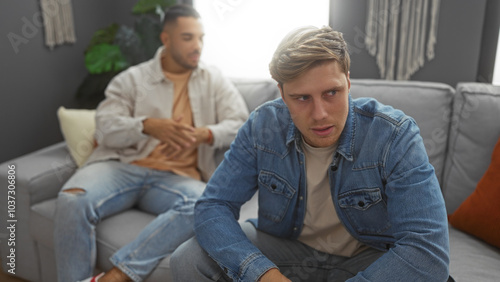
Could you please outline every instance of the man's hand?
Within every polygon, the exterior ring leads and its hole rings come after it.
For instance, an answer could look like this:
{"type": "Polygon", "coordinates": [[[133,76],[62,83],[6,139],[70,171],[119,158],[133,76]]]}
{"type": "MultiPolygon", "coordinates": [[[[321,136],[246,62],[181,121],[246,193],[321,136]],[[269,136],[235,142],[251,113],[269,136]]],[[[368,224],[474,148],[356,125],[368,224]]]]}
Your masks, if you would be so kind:
{"type": "Polygon", "coordinates": [[[165,155],[170,159],[174,159],[180,156],[184,152],[195,148],[204,143],[209,143],[211,138],[211,134],[209,129],[204,127],[200,128],[192,128],[194,127],[178,122],[183,118],[181,117],[175,120],[166,119],[149,118],[143,121],[144,128],[143,132],[159,140],[163,143],[167,145],[164,151],[165,155]]]}
{"type": "Polygon", "coordinates": [[[174,120],[170,119],[148,118],[143,121],[143,133],[147,134],[157,139],[171,147],[177,150],[181,150],[183,148],[189,148],[193,146],[193,144],[197,142],[195,135],[195,131],[194,127],[178,122],[183,118],[181,117],[174,120]]]}
{"type": "Polygon", "coordinates": [[[171,146],[167,146],[164,150],[163,152],[164,152],[168,159],[175,159],[182,155],[182,153],[186,151],[187,150],[193,149],[197,147],[201,144],[210,142],[210,130],[207,128],[194,128],[194,131],[191,133],[189,133],[196,141],[192,143],[191,144],[190,146],[181,148],[176,148],[171,146]]]}
{"type": "Polygon", "coordinates": [[[273,268],[269,270],[259,279],[259,282],[291,282],[291,280],[284,276],[278,269],[274,268],[273,268]]]}

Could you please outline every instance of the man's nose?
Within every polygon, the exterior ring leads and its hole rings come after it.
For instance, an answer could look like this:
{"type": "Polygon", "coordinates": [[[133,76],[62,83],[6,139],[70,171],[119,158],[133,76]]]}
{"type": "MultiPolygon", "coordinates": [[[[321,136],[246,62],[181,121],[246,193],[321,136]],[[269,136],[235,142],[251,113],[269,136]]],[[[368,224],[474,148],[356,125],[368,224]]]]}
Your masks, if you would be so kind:
{"type": "Polygon", "coordinates": [[[201,40],[196,40],[195,44],[195,48],[196,50],[201,51],[203,47],[203,41],[201,40]]]}
{"type": "Polygon", "coordinates": [[[315,120],[321,120],[327,118],[328,116],[327,106],[329,106],[321,99],[315,99],[313,103],[312,118],[315,120]]]}

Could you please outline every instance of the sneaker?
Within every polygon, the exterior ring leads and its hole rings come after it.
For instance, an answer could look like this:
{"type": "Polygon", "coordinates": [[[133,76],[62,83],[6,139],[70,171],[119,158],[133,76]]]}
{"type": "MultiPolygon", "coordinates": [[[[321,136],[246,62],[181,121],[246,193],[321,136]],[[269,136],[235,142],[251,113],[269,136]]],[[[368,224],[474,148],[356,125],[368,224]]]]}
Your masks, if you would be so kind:
{"type": "Polygon", "coordinates": [[[88,278],[84,280],[78,281],[79,282],[98,282],[98,279],[102,277],[102,275],[103,277],[105,273],[103,272],[96,276],[88,278]]]}

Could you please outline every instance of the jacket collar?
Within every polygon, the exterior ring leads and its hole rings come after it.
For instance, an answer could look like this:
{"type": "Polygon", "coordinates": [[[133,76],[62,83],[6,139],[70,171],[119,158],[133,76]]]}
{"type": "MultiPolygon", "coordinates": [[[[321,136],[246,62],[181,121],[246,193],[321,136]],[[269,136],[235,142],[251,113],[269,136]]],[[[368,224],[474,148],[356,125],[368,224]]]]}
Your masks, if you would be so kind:
{"type": "MultiPolygon", "coordinates": [[[[162,57],[163,51],[164,53],[165,48],[164,46],[160,46],[157,50],[153,58],[149,61],[150,65],[151,73],[151,78],[150,82],[153,84],[168,80],[164,76],[161,64],[162,57]]],[[[198,65],[198,67],[194,69],[192,75],[191,73],[191,77],[195,77],[199,75],[202,71],[206,69],[205,63],[201,62],[198,65]]]]}
{"type": "MultiPolygon", "coordinates": [[[[349,92],[348,101],[349,105],[349,109],[348,116],[346,120],[346,123],[339,139],[339,143],[337,148],[337,152],[349,161],[353,161],[354,140],[355,134],[355,125],[354,104],[351,96],[349,92]]],[[[289,147],[294,140],[296,145],[297,150],[302,151],[300,146],[301,138],[301,134],[293,122],[291,118],[290,119],[286,141],[286,145],[289,147]]]]}
{"type": "Polygon", "coordinates": [[[339,139],[339,143],[338,145],[337,152],[349,161],[353,161],[354,142],[355,138],[355,134],[356,124],[354,112],[354,102],[349,92],[348,103],[349,101],[349,110],[347,119],[342,133],[339,139]]]}

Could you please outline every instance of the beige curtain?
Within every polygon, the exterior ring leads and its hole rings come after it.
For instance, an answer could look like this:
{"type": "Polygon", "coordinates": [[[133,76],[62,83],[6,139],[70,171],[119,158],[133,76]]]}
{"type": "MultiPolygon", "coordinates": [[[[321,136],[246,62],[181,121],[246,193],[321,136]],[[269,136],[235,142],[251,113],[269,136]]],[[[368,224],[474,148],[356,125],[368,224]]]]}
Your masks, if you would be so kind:
{"type": "Polygon", "coordinates": [[[73,16],[71,0],[41,0],[41,5],[44,22],[45,40],[45,44],[52,50],[56,45],[60,45],[66,43],[72,43],[76,42],[73,16]]]}
{"type": "Polygon", "coordinates": [[[435,48],[437,36],[440,0],[368,0],[368,10],[367,15],[365,45],[370,55],[374,56],[379,69],[381,78],[391,80],[408,80],[418,70],[425,64],[425,57],[429,61],[433,59],[435,55],[435,48]]]}

